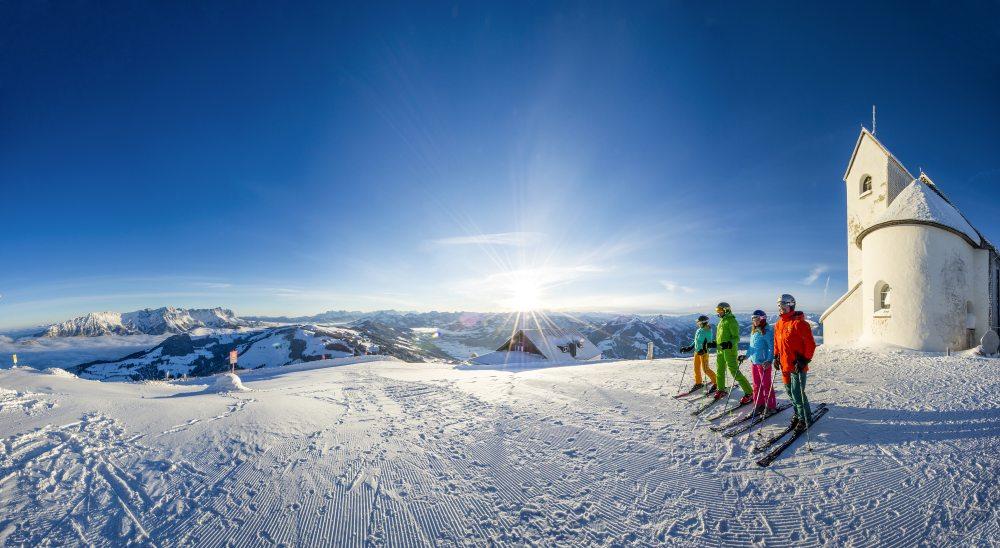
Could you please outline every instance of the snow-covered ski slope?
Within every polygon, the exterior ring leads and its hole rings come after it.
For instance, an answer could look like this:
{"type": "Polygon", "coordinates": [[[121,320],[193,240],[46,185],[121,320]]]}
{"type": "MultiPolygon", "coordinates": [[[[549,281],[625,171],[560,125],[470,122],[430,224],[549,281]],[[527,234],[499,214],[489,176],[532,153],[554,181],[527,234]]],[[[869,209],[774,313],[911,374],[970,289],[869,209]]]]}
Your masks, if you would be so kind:
{"type": "MultiPolygon", "coordinates": [[[[178,382],[117,383],[92,381],[21,368],[0,373],[0,544],[209,546],[282,544],[300,546],[541,544],[546,545],[903,546],[1000,546],[999,427],[997,364],[992,360],[821,348],[811,367],[809,392],[814,404],[827,401],[831,412],[811,432],[812,453],[806,452],[804,436],[768,469],[757,468],[749,454],[750,439],[724,439],[673,396],[686,360],[604,362],[522,371],[461,371],[445,365],[374,361],[344,365],[351,359],[256,371],[241,376],[248,391],[217,393],[211,377],[178,382]]],[[[789,412],[764,423],[767,432],[785,425],[789,412]]]]}

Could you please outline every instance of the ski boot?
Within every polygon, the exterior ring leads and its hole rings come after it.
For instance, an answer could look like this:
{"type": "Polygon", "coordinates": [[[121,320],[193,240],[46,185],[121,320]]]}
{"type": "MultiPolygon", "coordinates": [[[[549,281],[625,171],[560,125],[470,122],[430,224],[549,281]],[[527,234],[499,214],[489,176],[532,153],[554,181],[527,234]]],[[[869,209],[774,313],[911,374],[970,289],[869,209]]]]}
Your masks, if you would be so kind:
{"type": "Polygon", "coordinates": [[[692,386],[692,387],[688,392],[688,393],[692,393],[704,387],[704,383],[697,383],[692,386]]]}
{"type": "Polygon", "coordinates": [[[794,430],[799,427],[797,426],[800,424],[800,420],[798,416],[794,415],[792,416],[789,427],[790,430],[794,430]]]}
{"type": "Polygon", "coordinates": [[[744,405],[749,403],[753,400],[752,399],[751,395],[744,395],[739,401],[739,405],[744,405]]]}
{"type": "Polygon", "coordinates": [[[764,414],[766,411],[766,409],[764,405],[757,405],[754,410],[754,414],[759,416],[764,414]]]}
{"type": "Polygon", "coordinates": [[[727,397],[728,393],[727,391],[723,390],[717,390],[714,396],[714,399],[717,400],[722,399],[727,397]]]}

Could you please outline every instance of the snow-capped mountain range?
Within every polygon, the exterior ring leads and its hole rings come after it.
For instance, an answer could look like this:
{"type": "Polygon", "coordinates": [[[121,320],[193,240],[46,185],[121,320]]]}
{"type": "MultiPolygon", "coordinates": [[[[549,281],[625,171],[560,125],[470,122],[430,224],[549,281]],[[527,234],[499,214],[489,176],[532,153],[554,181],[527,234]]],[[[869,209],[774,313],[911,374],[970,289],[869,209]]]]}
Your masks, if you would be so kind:
{"type": "Polygon", "coordinates": [[[91,337],[107,335],[134,335],[138,334],[155,335],[189,332],[197,328],[210,328],[233,329],[257,325],[258,323],[240,318],[231,310],[223,308],[201,309],[188,309],[168,307],[153,309],[146,309],[130,312],[97,312],[52,325],[35,335],[41,337],[91,337]]]}
{"type": "MultiPolygon", "coordinates": [[[[213,374],[228,368],[226,357],[233,347],[240,351],[240,367],[249,368],[280,366],[328,357],[375,353],[410,362],[462,362],[476,355],[496,350],[519,326],[529,328],[549,326],[580,332],[599,348],[606,359],[644,359],[649,341],[653,343],[655,358],[680,356],[679,348],[690,343],[698,314],[644,316],[594,313],[551,313],[520,317],[508,313],[371,311],[367,312],[331,311],[309,317],[283,318],[268,317],[242,318],[226,308],[190,309],[167,307],[125,313],[106,312],[94,313],[48,327],[33,339],[18,339],[11,349],[39,367],[52,366],[39,355],[32,361],[33,345],[40,341],[84,342],[82,338],[120,340],[133,339],[119,335],[172,336],[147,342],[142,350],[117,359],[113,347],[68,363],[81,364],[70,368],[86,377],[108,379],[153,379],[167,376],[213,374]]],[[[743,335],[749,335],[749,315],[737,314],[743,335]]],[[[821,334],[815,315],[809,315],[817,335],[821,334]]]]}
{"type": "Polygon", "coordinates": [[[102,380],[139,380],[212,375],[229,369],[228,354],[235,349],[238,354],[238,366],[243,369],[275,367],[324,359],[373,354],[391,355],[407,361],[448,361],[452,358],[439,350],[418,348],[389,332],[369,329],[370,335],[355,329],[322,327],[313,325],[289,325],[242,332],[215,333],[195,336],[185,333],[172,336],[153,348],[134,353],[117,360],[98,360],[79,365],[70,369],[81,377],[102,380]]]}

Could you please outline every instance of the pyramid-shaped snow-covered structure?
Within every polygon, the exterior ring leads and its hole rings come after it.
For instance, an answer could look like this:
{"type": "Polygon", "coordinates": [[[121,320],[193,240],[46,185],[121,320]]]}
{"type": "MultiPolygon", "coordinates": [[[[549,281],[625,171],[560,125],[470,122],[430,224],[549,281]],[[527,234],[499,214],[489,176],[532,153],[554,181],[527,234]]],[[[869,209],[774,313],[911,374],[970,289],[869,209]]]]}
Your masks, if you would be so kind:
{"type": "Polygon", "coordinates": [[[540,329],[517,329],[507,341],[494,352],[480,356],[471,360],[473,364],[488,365],[496,365],[552,361],[556,362],[593,360],[601,358],[601,352],[592,342],[578,332],[552,328],[540,329]]]}
{"type": "Polygon", "coordinates": [[[857,236],[858,245],[867,234],[883,226],[914,223],[937,225],[954,231],[966,237],[976,246],[980,246],[982,241],[978,232],[952,204],[943,195],[926,175],[921,174],[919,178],[914,180],[898,194],[885,211],[875,219],[871,226],[857,236]]]}

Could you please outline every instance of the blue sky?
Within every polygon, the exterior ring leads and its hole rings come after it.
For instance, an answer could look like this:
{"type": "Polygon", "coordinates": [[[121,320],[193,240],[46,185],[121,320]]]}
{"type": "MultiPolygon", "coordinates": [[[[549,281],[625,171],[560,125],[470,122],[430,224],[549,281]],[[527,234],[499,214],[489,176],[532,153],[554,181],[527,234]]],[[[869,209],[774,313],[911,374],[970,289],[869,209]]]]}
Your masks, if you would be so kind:
{"type": "Polygon", "coordinates": [[[93,311],[163,306],[228,306],[243,314],[312,313],[328,309],[499,310],[525,306],[639,312],[706,310],[722,299],[741,309],[773,306],[775,294],[791,291],[805,308],[819,312],[845,290],[844,170],[862,122],[869,125],[871,104],[878,104],[878,136],[912,172],[922,166],[987,237],[1000,238],[1000,66],[997,9],[951,2],[899,10],[890,3],[815,5],[700,3],[593,5],[569,3],[411,3],[358,6],[205,3],[201,5],[76,3],[4,3],[0,13],[0,327],[46,323],[93,311]]]}

